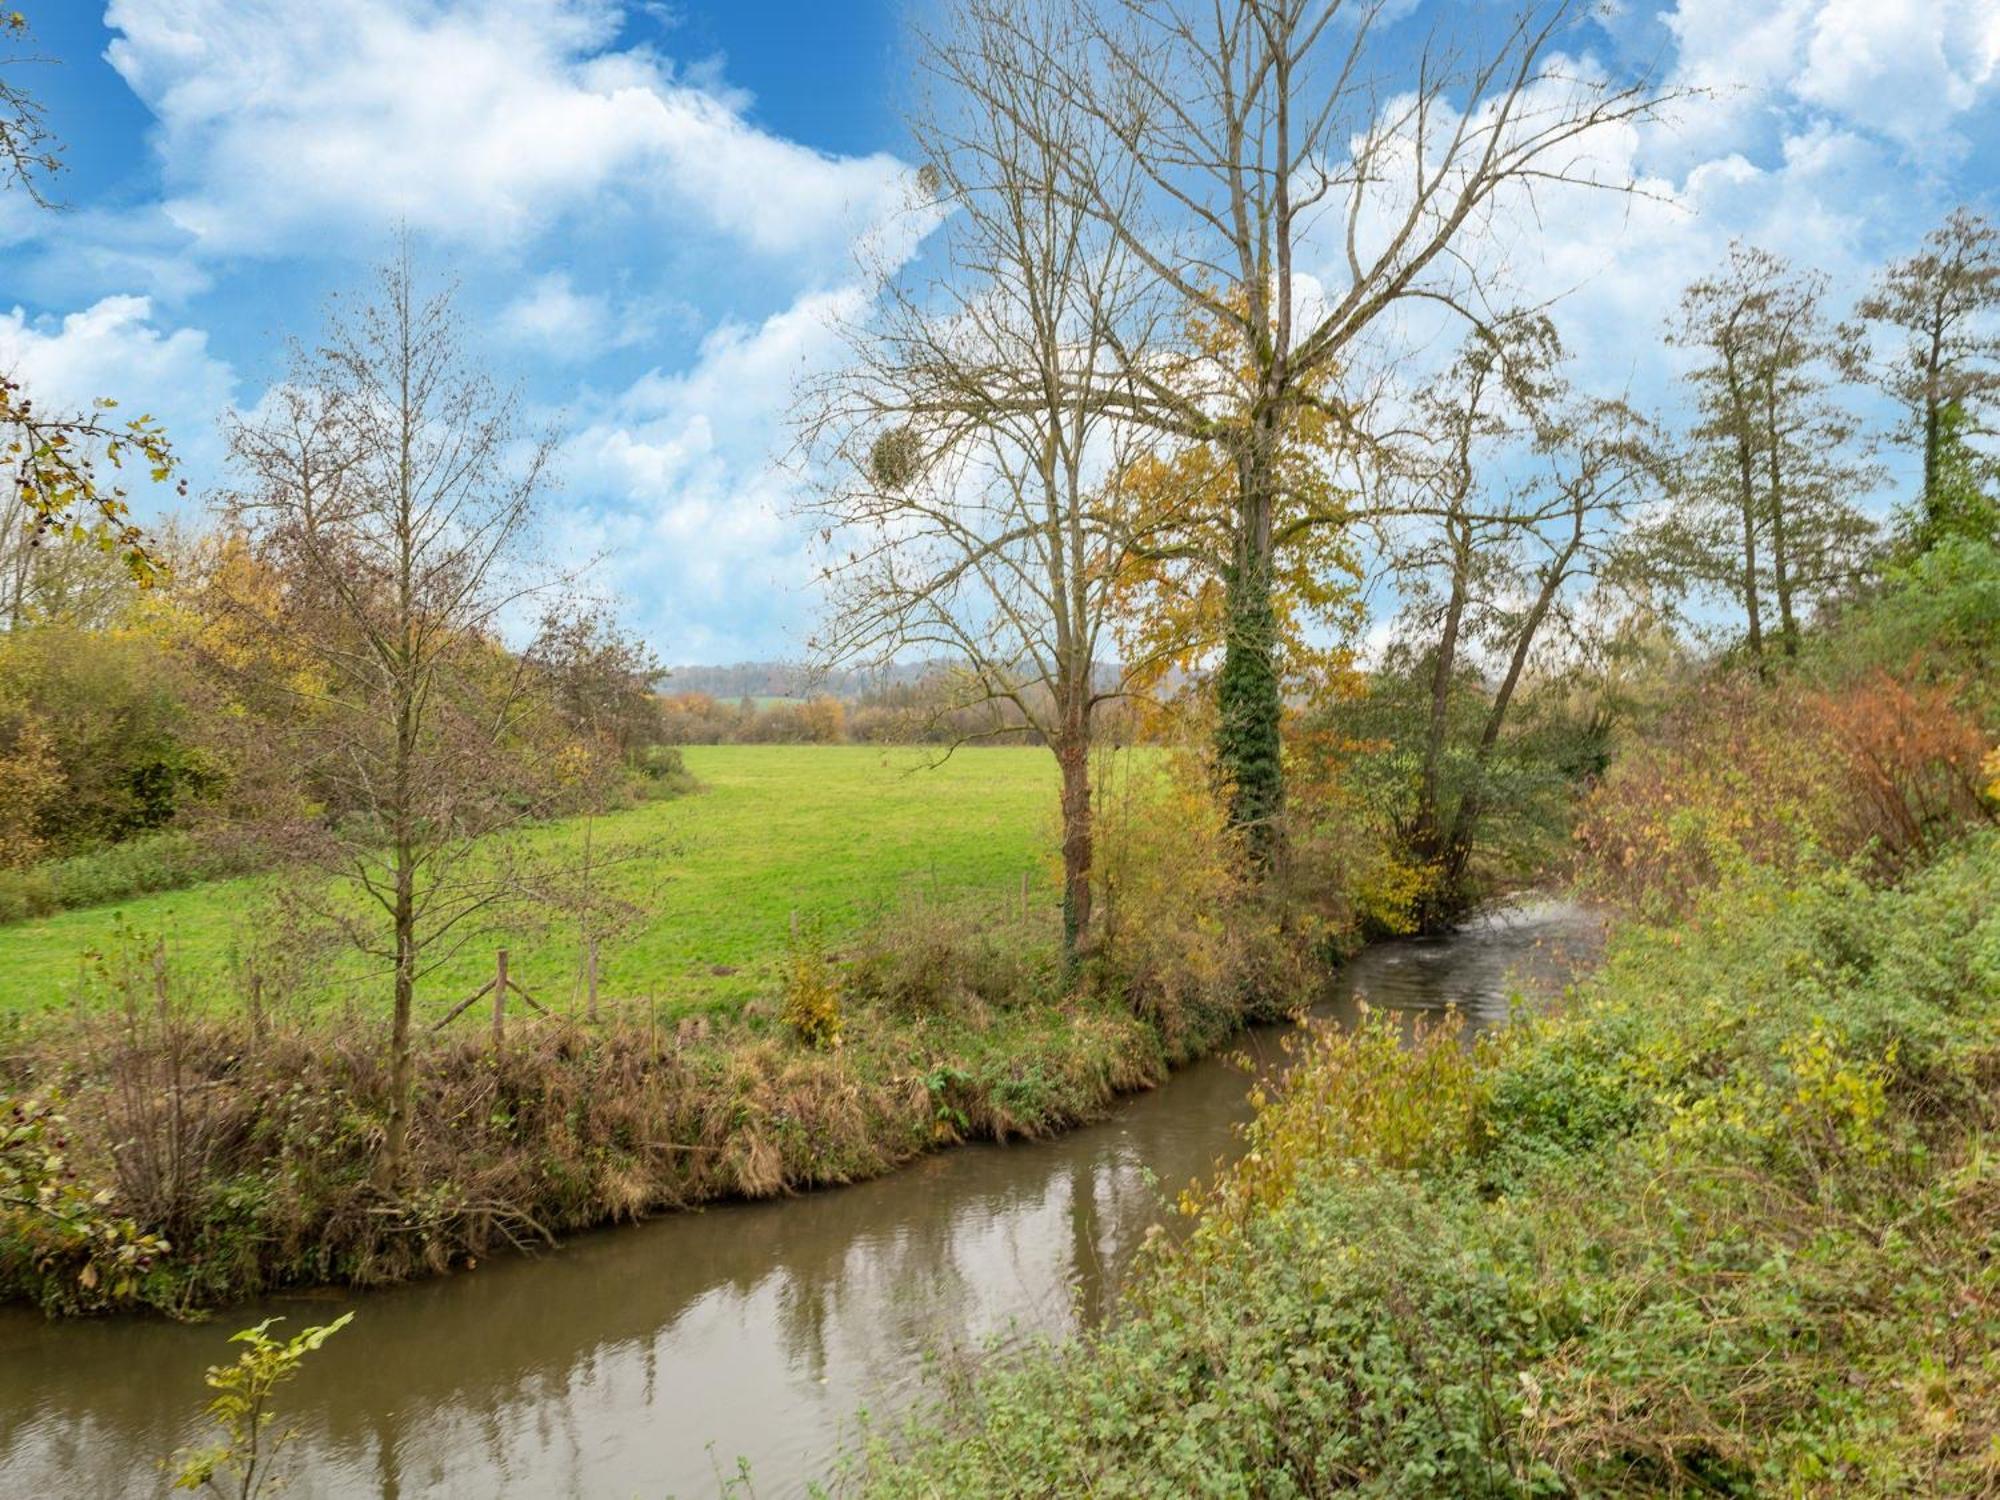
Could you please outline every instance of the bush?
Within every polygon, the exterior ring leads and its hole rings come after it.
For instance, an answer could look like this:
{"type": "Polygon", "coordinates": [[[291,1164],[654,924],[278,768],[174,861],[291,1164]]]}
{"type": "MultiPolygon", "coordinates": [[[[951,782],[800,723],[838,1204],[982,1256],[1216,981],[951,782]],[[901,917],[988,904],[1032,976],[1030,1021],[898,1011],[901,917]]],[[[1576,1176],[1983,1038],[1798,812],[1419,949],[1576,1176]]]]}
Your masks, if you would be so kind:
{"type": "Polygon", "coordinates": [[[1404,1053],[1384,1027],[1316,1036],[1257,1117],[1241,1162],[1192,1204],[1191,1231],[1154,1240],[1118,1320],[1066,1352],[1029,1352],[992,1368],[862,1456],[861,1490],[884,1496],[952,1494],[1526,1496],[1989,1494],[2000,1480],[1999,1161],[1987,1144],[2000,1116],[2000,836],[1985,830],[1900,888],[1872,888],[1841,872],[1787,882],[1765,870],[1698,898],[1689,921],[1620,933],[1607,966],[1562,1012],[1524,1020],[1463,1055],[1440,1034],[1404,1053]]]}
{"type": "Polygon", "coordinates": [[[839,1047],[842,1037],[842,1011],[838,978],[829,962],[820,932],[810,929],[792,940],[785,964],[782,1018],[795,1036],[809,1047],[819,1049],[839,1047]]]}
{"type": "Polygon", "coordinates": [[[641,796],[648,800],[658,800],[689,794],[699,789],[700,784],[686,767],[684,754],[677,745],[650,745],[638,753],[637,769],[641,784],[641,796]]]}
{"type": "Polygon", "coordinates": [[[1120,998],[1157,1028],[1170,1059],[1197,1055],[1251,1018],[1282,1016],[1311,995],[1321,973],[1317,959],[1328,931],[1323,920],[1300,908],[1287,912],[1246,876],[1238,844],[1199,764],[1190,755],[1151,762],[1122,761],[1119,782],[1101,790],[1096,880],[1100,931],[1091,964],[1091,980],[1100,993],[1120,998]]]}
{"type": "Polygon", "coordinates": [[[1987,743],[1948,685],[1913,681],[1875,672],[1833,688],[1798,680],[1769,685],[1747,677],[1710,681],[1668,721],[1660,742],[1633,748],[1592,793],[1579,818],[1576,836],[1579,880],[1590,894],[1657,917],[1688,910],[1704,890],[1755,865],[1800,875],[1865,857],[1884,875],[1923,858],[1970,823],[1982,820],[1980,767],[1987,743]]]}
{"type": "Polygon", "coordinates": [[[1058,985],[1047,947],[1027,942],[1021,932],[1006,933],[972,922],[963,915],[921,905],[910,905],[870,929],[858,941],[849,965],[849,983],[854,994],[905,1018],[973,1014],[985,1007],[1001,1008],[1052,997],[1058,985]]]}

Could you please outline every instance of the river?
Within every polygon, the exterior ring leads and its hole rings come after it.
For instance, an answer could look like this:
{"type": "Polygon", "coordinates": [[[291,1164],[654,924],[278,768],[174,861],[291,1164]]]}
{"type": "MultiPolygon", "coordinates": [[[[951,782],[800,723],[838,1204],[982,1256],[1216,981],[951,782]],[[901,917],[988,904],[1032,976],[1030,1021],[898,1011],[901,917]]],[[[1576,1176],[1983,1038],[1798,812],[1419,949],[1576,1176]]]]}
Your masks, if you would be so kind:
{"type": "MultiPolygon", "coordinates": [[[[202,1369],[226,1356],[228,1331],[276,1315],[292,1330],[354,1308],[358,1315],[282,1393],[284,1419],[300,1433],[285,1455],[292,1497],[617,1497],[713,1494],[744,1459],[761,1498],[799,1493],[857,1433],[857,1412],[891,1414],[933,1389],[937,1367],[997,1342],[1066,1334],[1099,1318],[1163,1198],[1232,1154],[1249,1081],[1240,1066],[1213,1058],[1124,1103],[1105,1121],[1046,1142],[954,1148],[872,1183],[757,1203],[723,1205],[575,1238],[555,1253],[495,1260],[468,1274],[362,1294],[334,1289],[231,1309],[205,1327],[129,1319],[55,1323],[18,1308],[0,1309],[0,1494],[86,1500],[166,1493],[160,1461],[178,1446],[204,1438],[202,1369]]],[[[1379,945],[1362,953],[1332,984],[1323,1011],[1347,1020],[1361,1000],[1410,1016],[1456,1004],[1476,1028],[1505,1020],[1511,991],[1547,992],[1597,956],[1602,928],[1592,915],[1564,902],[1530,901],[1500,908],[1444,938],[1379,945]]],[[[1279,1057],[1282,1027],[1247,1032],[1240,1050],[1262,1067],[1279,1057]]]]}

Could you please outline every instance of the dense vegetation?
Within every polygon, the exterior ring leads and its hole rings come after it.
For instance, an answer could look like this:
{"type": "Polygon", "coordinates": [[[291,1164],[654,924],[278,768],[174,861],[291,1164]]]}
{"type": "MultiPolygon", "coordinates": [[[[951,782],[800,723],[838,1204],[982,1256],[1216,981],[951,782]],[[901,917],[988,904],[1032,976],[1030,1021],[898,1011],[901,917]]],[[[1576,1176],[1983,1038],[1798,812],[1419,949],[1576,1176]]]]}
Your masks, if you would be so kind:
{"type": "Polygon", "coordinates": [[[1670,693],[1583,806],[1579,876],[1628,910],[1603,970],[1559,1005],[1463,1049],[1446,1026],[1405,1049],[1393,1024],[1314,1032],[1247,1132],[1246,1156],[1209,1189],[1182,1200],[1191,1227],[1159,1240],[1112,1326],[1075,1347],[1008,1362],[962,1385],[904,1434],[883,1434],[861,1463],[870,1494],[1982,1494],[2000,1482],[2000,1178],[1987,1145],[2000,1113],[2000,836],[1991,825],[2000,775],[1990,664],[2000,636],[2000,555],[1965,539],[1889,567],[1885,582],[1800,643],[1797,669],[1770,683],[1719,664],[1670,693]]]}
{"type": "Polygon", "coordinates": [[[1878,889],[1842,873],[1787,879],[1762,870],[1705,895],[1688,921],[1624,931],[1605,970],[1556,1014],[1528,1019],[1467,1056],[1442,1034],[1405,1053],[1392,1026],[1316,1034],[1250,1134],[1250,1157],[1198,1203],[1186,1242],[1158,1250],[1105,1335],[976,1380],[915,1430],[913,1451],[879,1452],[866,1489],[884,1495],[997,1494],[1982,1494],[1995,1483],[2000,1341],[2000,1172],[1986,1143],[2000,1118],[2000,839],[1986,831],[1897,888],[1878,889]]]}

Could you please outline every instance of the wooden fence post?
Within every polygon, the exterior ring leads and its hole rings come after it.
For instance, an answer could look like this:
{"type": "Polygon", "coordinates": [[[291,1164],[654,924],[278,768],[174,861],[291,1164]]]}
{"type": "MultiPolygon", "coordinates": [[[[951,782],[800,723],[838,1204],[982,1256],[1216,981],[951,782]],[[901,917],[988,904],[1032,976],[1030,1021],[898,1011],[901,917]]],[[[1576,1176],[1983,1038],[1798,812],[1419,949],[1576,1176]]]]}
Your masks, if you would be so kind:
{"type": "Polygon", "coordinates": [[[598,939],[593,935],[589,941],[587,949],[586,991],[587,999],[587,1017],[594,1024],[598,1019],[598,939]]]}
{"type": "Polygon", "coordinates": [[[253,969],[250,975],[249,998],[250,1017],[253,1038],[262,1039],[264,1027],[261,998],[262,980],[261,974],[253,969]]]}
{"type": "Polygon", "coordinates": [[[156,941],[152,956],[152,967],[157,1013],[163,1022],[168,1018],[169,1008],[164,939],[156,941]]]}
{"type": "Polygon", "coordinates": [[[492,1034],[493,1047],[497,1050],[504,1045],[506,994],[509,983],[507,972],[508,966],[508,949],[497,949],[496,974],[493,991],[492,1034]]]}
{"type": "Polygon", "coordinates": [[[1024,869],[1021,875],[1020,898],[1020,916],[1022,923],[1026,924],[1029,918],[1029,903],[1030,875],[1028,871],[1024,869]]]}

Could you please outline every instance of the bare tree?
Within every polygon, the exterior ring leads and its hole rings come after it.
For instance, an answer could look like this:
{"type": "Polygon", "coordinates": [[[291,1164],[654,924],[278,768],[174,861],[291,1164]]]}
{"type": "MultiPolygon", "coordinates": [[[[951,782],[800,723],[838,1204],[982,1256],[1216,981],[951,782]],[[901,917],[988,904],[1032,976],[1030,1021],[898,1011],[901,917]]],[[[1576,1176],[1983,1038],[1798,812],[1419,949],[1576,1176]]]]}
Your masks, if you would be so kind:
{"type": "Polygon", "coordinates": [[[1655,114],[1665,96],[1647,82],[1609,83],[1557,51],[1569,29],[1590,13],[1585,0],[1535,0],[1496,29],[1468,6],[1456,36],[1434,35],[1411,47],[1385,35],[1393,12],[1384,0],[1050,0],[1076,22],[1050,32],[1023,24],[1017,36],[1068,108],[1085,113],[1118,148],[1110,154],[1060,151],[1063,194],[1100,220],[1123,249],[1192,313],[1234,332],[1228,359],[1173,363],[1142,347],[1124,349],[1136,416],[1175,438],[1225,443],[1236,467],[1236,519],[1230,554],[1216,560],[1229,590],[1228,626],[1218,681],[1217,759],[1254,861],[1268,863],[1276,849],[1283,794],[1280,748],[1281,703],[1271,591],[1283,457],[1300,412],[1315,405],[1359,429],[1355,371],[1362,342],[1391,309],[1420,301],[1478,323],[1505,300],[1474,244],[1493,215],[1531,213],[1537,193],[1562,184],[1629,190],[1594,165],[1592,135],[1655,114]]]}
{"type": "Polygon", "coordinates": [[[228,436],[241,486],[226,507],[277,584],[225,602],[254,621],[293,666],[281,686],[295,706],[291,739],[283,746],[327,813],[309,833],[306,854],[338,879],[322,910],[360,951],[386,965],[393,1001],[389,1045],[391,1089],[377,1180],[393,1188],[405,1153],[412,1091],[412,1017],[419,981],[470,935],[469,922],[507,889],[477,841],[523,816],[533,769],[509,754],[538,708],[532,668],[498,644],[502,615],[530,589],[517,573],[547,478],[550,440],[523,440],[515,404],[469,362],[449,292],[421,292],[406,248],[381,271],[373,302],[344,310],[318,349],[296,351],[290,377],[257,412],[232,419],[228,436]]]}
{"type": "Polygon", "coordinates": [[[1920,445],[1922,457],[1922,508],[1934,526],[1944,475],[1940,472],[1956,411],[1959,430],[1967,435],[1992,435],[1993,408],[2000,403],[2000,230],[1987,218],[1961,206],[1927,237],[1919,253],[1885,268],[1856,311],[1862,320],[1888,325],[1900,339],[1898,347],[1877,363],[1864,345],[1856,350],[1858,365],[1906,411],[1905,433],[1920,445]]]}
{"type": "Polygon", "coordinates": [[[1475,334],[1451,370],[1417,398],[1410,437],[1384,458],[1390,485],[1377,511],[1387,568],[1405,599],[1392,656],[1407,659],[1423,688],[1412,800],[1396,817],[1398,843],[1431,877],[1415,916],[1427,928],[1449,920],[1461,909],[1469,860],[1493,797],[1492,769],[1510,713],[1531,663],[1569,618],[1580,589],[1613,568],[1625,520],[1657,482],[1659,448],[1646,423],[1623,402],[1574,398],[1561,378],[1561,345],[1546,319],[1524,315],[1475,334]],[[1481,683],[1477,707],[1454,741],[1455,702],[1469,672],[1481,683]]]}
{"type": "Polygon", "coordinates": [[[1085,205],[1059,190],[1060,174],[1086,160],[1102,190],[1112,193],[1109,143],[1048,61],[1077,44],[1060,14],[1019,0],[970,0],[955,32],[929,40],[925,57],[943,97],[916,129],[927,161],[920,180],[943,215],[947,275],[890,291],[883,315],[856,336],[853,366],[812,394],[806,433],[833,477],[811,508],[829,543],[830,611],[814,652],[821,662],[883,663],[903,651],[942,653],[965,664],[956,709],[968,700],[1004,703],[1053,750],[1062,770],[1065,951],[1075,957],[1090,926],[1092,848],[1090,758],[1093,712],[1124,688],[1106,657],[1125,526],[1115,477],[1136,435],[1113,411],[1131,406],[1113,327],[1127,340],[1144,339],[1146,277],[1085,205]]]}
{"type": "Polygon", "coordinates": [[[1802,599],[1840,579],[1850,568],[1873,530],[1855,502],[1879,477],[1858,445],[1859,423],[1830,398],[1842,352],[1820,309],[1826,281],[1815,273],[1798,274],[1775,255],[1736,243],[1722,272],[1687,287],[1670,338],[1702,356],[1688,376],[1698,409],[1681,491],[1688,508],[1663,532],[1691,581],[1717,586],[1734,596],[1744,610],[1750,654],[1761,663],[1765,652],[1765,601],[1776,603],[1780,641],[1786,654],[1796,653],[1802,599]]]}

